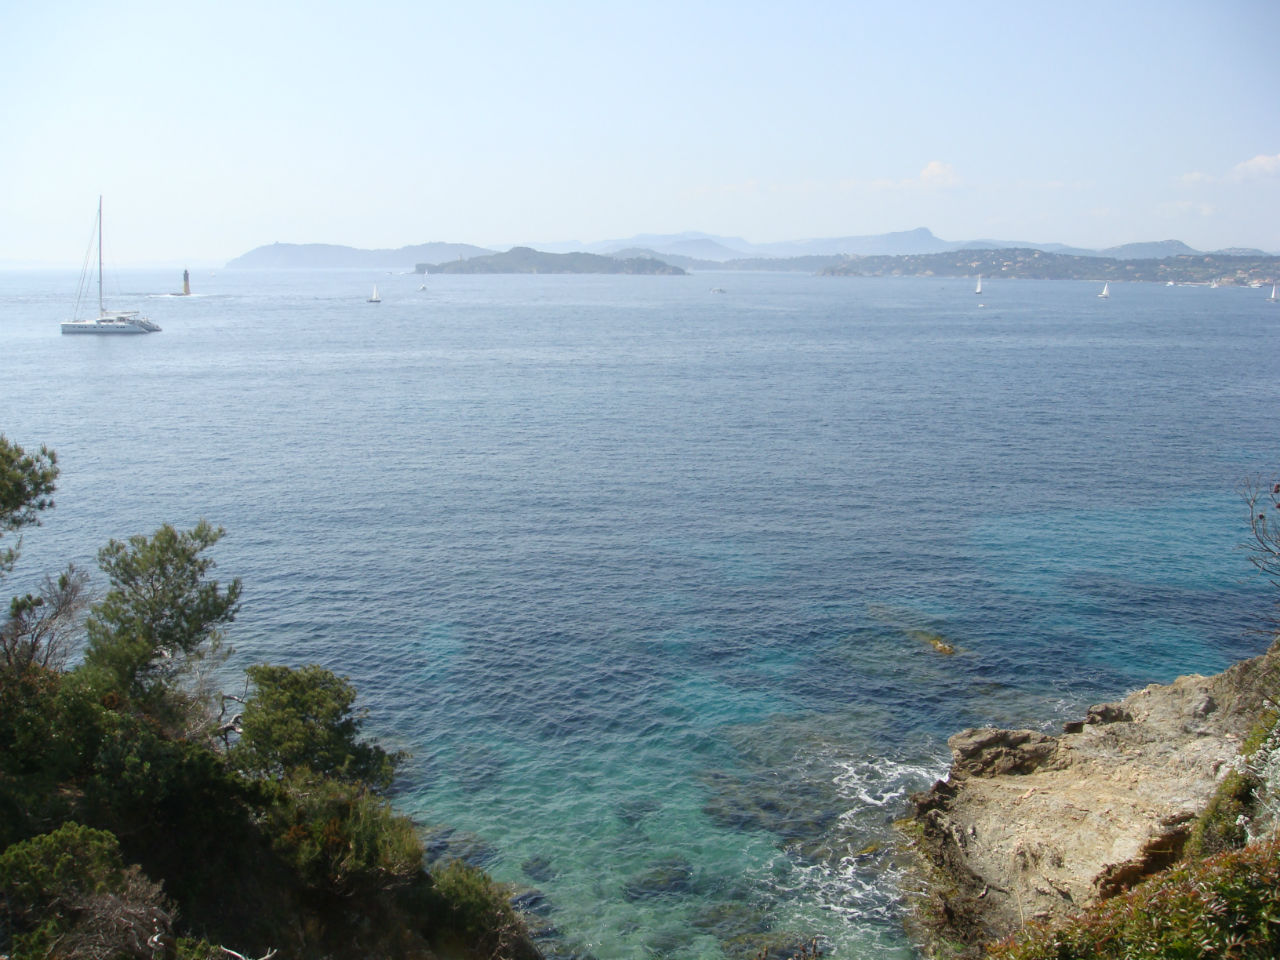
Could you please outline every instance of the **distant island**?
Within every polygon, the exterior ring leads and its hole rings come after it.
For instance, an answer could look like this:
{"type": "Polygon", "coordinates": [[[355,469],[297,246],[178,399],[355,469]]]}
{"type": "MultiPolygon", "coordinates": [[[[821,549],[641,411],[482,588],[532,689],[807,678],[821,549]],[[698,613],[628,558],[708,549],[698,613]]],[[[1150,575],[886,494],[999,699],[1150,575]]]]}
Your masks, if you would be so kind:
{"type": "Polygon", "coordinates": [[[782,271],[837,276],[982,276],[1036,279],[1122,280],[1183,283],[1256,284],[1280,283],[1280,257],[1257,249],[1235,247],[1209,252],[1195,250],[1177,239],[1134,243],[1093,250],[1059,244],[993,240],[945,241],[922,228],[876,235],[768,243],[697,233],[637,235],[627,239],[594,242],[521,244],[503,253],[470,244],[436,242],[391,249],[366,250],[340,245],[275,243],[257,248],[227,263],[228,268],[275,269],[372,269],[424,273],[556,273],[676,274],[706,271],[782,271]]]}
{"type": "Polygon", "coordinates": [[[525,245],[555,252],[585,251],[621,257],[624,251],[642,250],[681,267],[704,263],[737,264],[756,262],[788,262],[844,256],[899,256],[946,253],[967,250],[1000,250],[1029,248],[1051,253],[1122,260],[1155,259],[1185,255],[1221,255],[1270,256],[1274,254],[1252,248],[1233,248],[1208,251],[1197,250],[1177,239],[1128,243],[1096,250],[1063,244],[1011,239],[978,238],[961,241],[943,240],[924,227],[874,235],[847,236],[779,242],[751,242],[739,237],[728,237],[692,232],[662,235],[648,234],[587,244],[531,243],[525,245]]]}
{"type": "Polygon", "coordinates": [[[1280,257],[1261,255],[1206,254],[1169,256],[1158,259],[1121,259],[1073,255],[1024,248],[999,250],[972,250],[920,255],[843,257],[817,270],[822,276],[974,276],[1032,279],[1062,279],[1106,281],[1140,281],[1174,283],[1217,283],[1223,285],[1267,284],[1280,282],[1280,257]]]}
{"type": "Polygon", "coordinates": [[[556,254],[538,251],[528,247],[515,247],[506,252],[435,264],[417,263],[414,270],[419,273],[482,274],[542,273],[547,274],[629,274],[652,275],[686,275],[686,270],[650,256],[638,256],[621,259],[613,257],[581,252],[556,254]]]}

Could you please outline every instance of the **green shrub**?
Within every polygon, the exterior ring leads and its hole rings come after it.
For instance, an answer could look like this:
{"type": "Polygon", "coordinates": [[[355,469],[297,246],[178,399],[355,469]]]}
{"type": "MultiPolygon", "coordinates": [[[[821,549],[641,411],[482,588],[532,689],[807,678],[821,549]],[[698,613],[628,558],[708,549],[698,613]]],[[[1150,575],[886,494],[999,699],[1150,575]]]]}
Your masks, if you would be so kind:
{"type": "Polygon", "coordinates": [[[53,955],[66,960],[114,960],[118,958],[152,958],[148,942],[154,935],[169,936],[171,919],[159,886],[146,878],[137,867],[125,867],[115,835],[69,822],[54,831],[11,846],[0,855],[0,927],[10,931],[13,960],[42,960],[53,955]]]}
{"type": "Polygon", "coordinates": [[[1272,802],[1274,798],[1265,797],[1265,785],[1256,773],[1253,757],[1267,747],[1276,730],[1280,714],[1271,706],[1267,706],[1241,745],[1234,767],[1223,777],[1210,801],[1193,826],[1184,854],[1187,858],[1198,859],[1229,850],[1242,848],[1249,840],[1249,824],[1258,817],[1260,802],[1272,802]]]}
{"type": "Polygon", "coordinates": [[[1253,805],[1253,788],[1249,777],[1232,769],[1222,780],[1209,803],[1194,824],[1185,849],[1185,856],[1195,860],[1243,847],[1248,839],[1244,823],[1253,805]]]}
{"type": "Polygon", "coordinates": [[[314,664],[296,670],[285,666],[256,665],[246,671],[255,691],[245,703],[237,744],[229,751],[233,762],[248,774],[261,777],[281,777],[302,770],[384,791],[390,786],[402,754],[389,753],[375,743],[359,738],[365,714],[354,709],[357,694],[350,681],[314,664]]]}
{"type": "Polygon", "coordinates": [[[281,786],[279,797],[268,815],[266,827],[277,852],[292,866],[304,883],[316,889],[346,896],[366,895],[403,886],[422,873],[423,850],[410,820],[393,812],[388,801],[363,786],[303,774],[295,776],[281,786]]]}
{"type": "Polygon", "coordinates": [[[436,935],[463,946],[465,950],[482,956],[500,958],[538,957],[538,953],[529,940],[525,926],[509,902],[510,891],[504,886],[497,883],[482,870],[459,860],[454,860],[432,870],[432,890],[443,928],[436,935]]]}
{"type": "Polygon", "coordinates": [[[1240,960],[1271,960],[1280,955],[1280,837],[1176,867],[1123,894],[1094,907],[1072,921],[1054,928],[1032,927],[1020,935],[989,948],[989,956],[998,960],[1199,960],[1208,956],[1240,960]]]}

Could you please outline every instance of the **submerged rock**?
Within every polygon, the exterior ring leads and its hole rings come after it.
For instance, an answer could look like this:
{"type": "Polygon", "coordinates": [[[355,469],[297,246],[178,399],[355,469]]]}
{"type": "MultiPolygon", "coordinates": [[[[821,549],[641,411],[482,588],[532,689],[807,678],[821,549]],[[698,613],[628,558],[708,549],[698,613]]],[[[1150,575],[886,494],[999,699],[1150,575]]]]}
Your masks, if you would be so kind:
{"type": "Polygon", "coordinates": [[[646,817],[657,811],[661,805],[657,797],[646,796],[630,798],[619,803],[616,808],[616,813],[620,821],[630,827],[634,827],[646,817]]]}
{"type": "Polygon", "coordinates": [[[786,960],[803,955],[814,943],[813,938],[786,931],[777,931],[739,936],[722,942],[721,947],[727,960],[786,960]]]}
{"type": "Polygon", "coordinates": [[[629,901],[653,899],[667,896],[688,894],[694,890],[694,869],[688,861],[678,857],[673,857],[661,861],[626,883],[623,889],[623,896],[629,901]]]}
{"type": "Polygon", "coordinates": [[[527,877],[538,883],[546,883],[553,879],[556,874],[550,860],[541,856],[527,858],[521,865],[522,870],[527,877]]]}
{"type": "Polygon", "coordinates": [[[807,844],[815,842],[833,827],[843,811],[838,796],[828,783],[805,779],[798,775],[782,777],[774,775],[737,776],[719,772],[709,772],[702,777],[712,793],[703,805],[703,812],[716,823],[729,829],[766,831],[777,835],[784,842],[807,844]]]}
{"type": "Polygon", "coordinates": [[[548,916],[552,910],[551,903],[542,891],[534,889],[525,889],[514,894],[509,900],[510,905],[519,912],[544,917],[548,916]]]}
{"type": "Polygon", "coordinates": [[[764,907],[739,900],[712,902],[699,909],[691,919],[692,925],[714,936],[722,942],[744,936],[765,933],[770,929],[771,922],[768,912],[764,907]]]}
{"type": "Polygon", "coordinates": [[[447,827],[426,828],[422,834],[425,857],[428,864],[457,859],[475,867],[486,868],[498,860],[499,856],[498,850],[473,834],[447,827]]]}
{"type": "Polygon", "coordinates": [[[652,932],[646,939],[645,946],[652,956],[660,958],[675,958],[687,956],[690,943],[690,938],[687,933],[674,929],[664,929],[652,932]]]}
{"type": "Polygon", "coordinates": [[[907,634],[915,639],[927,644],[939,653],[946,655],[952,655],[957,652],[957,648],[940,634],[931,631],[915,629],[908,629],[907,634]]]}

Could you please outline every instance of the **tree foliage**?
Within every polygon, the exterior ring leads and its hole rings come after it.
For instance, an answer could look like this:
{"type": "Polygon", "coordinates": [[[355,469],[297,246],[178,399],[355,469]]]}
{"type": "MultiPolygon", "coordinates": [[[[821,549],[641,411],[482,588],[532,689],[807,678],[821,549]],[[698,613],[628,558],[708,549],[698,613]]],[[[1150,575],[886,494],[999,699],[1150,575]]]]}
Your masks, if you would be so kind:
{"type": "Polygon", "coordinates": [[[402,754],[386,752],[380,745],[359,739],[366,712],[353,710],[357,692],[349,681],[315,664],[296,669],[283,666],[259,665],[248,668],[247,675],[255,690],[246,701],[240,724],[240,738],[231,751],[232,760],[243,770],[255,776],[280,777],[307,771],[322,776],[365,785],[378,792],[389,787],[402,754]]]}
{"type": "Polygon", "coordinates": [[[7,620],[0,624],[0,671],[18,673],[34,668],[60,669],[65,665],[74,640],[81,628],[84,613],[90,601],[87,573],[71,565],[56,579],[46,576],[39,593],[12,598],[7,620]]]}
{"type": "Polygon", "coordinates": [[[410,821],[393,813],[388,801],[361,785],[296,773],[285,781],[278,801],[271,809],[269,825],[275,847],[312,886],[342,896],[371,893],[404,886],[423,873],[423,849],[410,821]]]}
{"type": "Polygon", "coordinates": [[[223,627],[233,620],[239,608],[241,585],[237,578],[224,588],[208,575],[216,563],[203,553],[221,538],[224,531],[202,520],[190,531],[180,532],[166,523],[150,538],[135,535],[126,543],[113,540],[99,552],[99,564],[109,578],[112,587],[91,612],[87,624],[86,667],[102,676],[116,691],[145,709],[162,712],[169,697],[178,692],[178,680],[195,676],[204,662],[220,653],[223,627]]]}
{"type": "Polygon", "coordinates": [[[47,834],[13,845],[0,854],[0,913],[11,936],[14,960],[42,960],[52,956],[68,960],[152,960],[161,944],[172,937],[172,914],[159,886],[145,877],[137,867],[126,866],[114,835],[69,821],[47,834]]]}
{"type": "Polygon", "coordinates": [[[495,882],[483,870],[460,860],[451,860],[432,873],[432,893],[450,917],[452,927],[465,943],[477,945],[485,955],[493,957],[509,957],[518,960],[541,960],[541,955],[529,940],[524,924],[512,906],[507,888],[495,882]]]}
{"type": "MultiPolygon", "coordinates": [[[[57,583],[47,580],[40,594],[13,598],[8,615],[0,624],[0,670],[24,669],[31,664],[60,666],[66,654],[70,635],[78,626],[78,619],[85,605],[85,579],[72,566],[57,583]]],[[[38,524],[40,512],[53,506],[52,498],[58,473],[55,453],[42,446],[35,454],[29,453],[0,434],[0,536],[38,524]]],[[[20,535],[15,546],[0,548],[0,580],[12,570],[17,560],[22,542],[20,535]]]]}
{"type": "MultiPolygon", "coordinates": [[[[36,453],[29,453],[0,433],[0,536],[39,523],[39,512],[54,506],[52,497],[58,472],[56,454],[43,446],[36,453]]],[[[22,541],[19,536],[18,546],[0,549],[0,578],[8,573],[16,561],[22,541]]]]}
{"type": "MultiPolygon", "coordinates": [[[[1255,481],[1247,485],[1242,493],[1249,512],[1249,519],[1252,538],[1248,546],[1252,564],[1265,575],[1275,587],[1280,588],[1280,481],[1263,484],[1255,481]]],[[[1280,593],[1276,602],[1280,605],[1280,593]]]]}
{"type": "MultiPolygon", "coordinates": [[[[495,941],[473,933],[470,920],[430,883],[415,826],[384,797],[401,757],[360,736],[365,717],[351,683],[320,667],[251,667],[252,693],[221,743],[213,734],[209,671],[239,606],[240,581],[218,584],[208,552],[223,532],[203,521],[185,533],[165,524],[152,536],[110,542],[98,556],[111,587],[83,620],[89,594],[86,575],[72,567],[35,593],[13,599],[0,630],[0,958],[210,960],[214,957],[287,955],[302,960],[432,956],[431,942],[447,942],[453,954],[500,959],[533,950],[518,923],[495,941]],[[83,663],[67,670],[68,652],[83,636],[87,639],[83,663]],[[215,946],[210,940],[235,943],[238,950],[215,946]]],[[[0,535],[37,523],[39,511],[49,508],[57,469],[53,452],[26,453],[0,436],[0,535]]],[[[12,567],[17,548],[0,553],[0,578],[12,567]]]]}
{"type": "Polygon", "coordinates": [[[37,668],[16,673],[0,670],[0,848],[77,816],[77,807],[85,797],[82,789],[66,789],[67,784],[79,784],[91,771],[108,713],[78,676],[37,668]]]}

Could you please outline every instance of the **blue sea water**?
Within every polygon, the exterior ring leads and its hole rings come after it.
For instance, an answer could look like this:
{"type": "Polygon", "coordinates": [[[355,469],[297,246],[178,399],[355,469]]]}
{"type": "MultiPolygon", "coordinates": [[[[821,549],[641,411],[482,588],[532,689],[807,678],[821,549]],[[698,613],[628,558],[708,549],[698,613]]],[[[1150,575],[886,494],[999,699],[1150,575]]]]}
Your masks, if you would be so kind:
{"type": "Polygon", "coordinates": [[[60,337],[76,278],[56,272],[0,272],[0,431],[24,445],[50,444],[64,469],[54,512],[27,534],[13,589],[72,559],[89,566],[105,540],[206,518],[228,529],[215,551],[220,576],[243,578],[246,604],[231,633],[236,668],[255,662],[322,663],[356,682],[374,735],[412,752],[395,801],[427,826],[433,853],[467,856],[522,890],[549,954],[607,959],[753,956],[765,936],[817,937],[838,958],[908,957],[891,826],[910,794],[946,771],[948,734],[976,724],[1047,726],[1149,682],[1217,669],[1266,647],[1267,588],[1248,564],[1240,483],[1279,467],[1280,312],[1261,291],[1119,284],[1104,302],[1090,283],[985,280],[981,298],[968,281],[727,274],[668,277],[515,276],[427,278],[368,272],[197,272],[189,299],[156,295],[180,284],[168,274],[123,273],[114,306],[143,306],[164,332],[137,338],[60,337]],[[936,633],[958,649],[944,657],[927,640],[936,633]],[[364,302],[376,281],[384,302],[364,302]]]}

